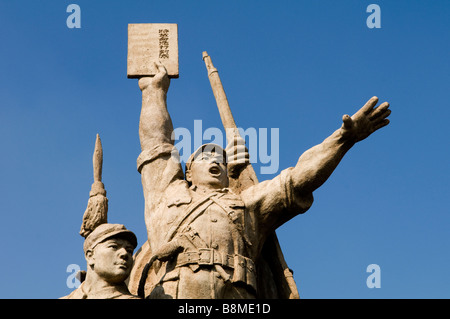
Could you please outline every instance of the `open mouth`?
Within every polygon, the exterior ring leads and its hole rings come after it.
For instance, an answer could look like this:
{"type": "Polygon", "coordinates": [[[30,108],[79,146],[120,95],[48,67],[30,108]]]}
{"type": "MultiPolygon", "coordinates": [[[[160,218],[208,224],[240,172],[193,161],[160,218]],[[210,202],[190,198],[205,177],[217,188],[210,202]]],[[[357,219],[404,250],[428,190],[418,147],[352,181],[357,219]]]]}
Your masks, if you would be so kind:
{"type": "Polygon", "coordinates": [[[221,173],[221,171],[219,167],[217,166],[211,166],[209,169],[209,173],[214,176],[219,176],[221,173]]]}

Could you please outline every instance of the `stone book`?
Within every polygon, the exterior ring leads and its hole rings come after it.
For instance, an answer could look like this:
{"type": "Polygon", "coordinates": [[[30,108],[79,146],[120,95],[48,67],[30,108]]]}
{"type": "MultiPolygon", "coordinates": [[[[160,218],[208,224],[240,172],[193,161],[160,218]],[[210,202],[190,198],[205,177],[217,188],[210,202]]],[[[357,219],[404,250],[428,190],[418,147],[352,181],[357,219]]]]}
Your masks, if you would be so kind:
{"type": "Polygon", "coordinates": [[[142,24],[128,24],[128,45],[127,68],[127,78],[137,78],[145,76],[153,76],[158,72],[153,62],[160,61],[166,67],[169,77],[174,78],[179,78],[178,47],[178,29],[177,24],[168,24],[146,23],[142,24]]]}

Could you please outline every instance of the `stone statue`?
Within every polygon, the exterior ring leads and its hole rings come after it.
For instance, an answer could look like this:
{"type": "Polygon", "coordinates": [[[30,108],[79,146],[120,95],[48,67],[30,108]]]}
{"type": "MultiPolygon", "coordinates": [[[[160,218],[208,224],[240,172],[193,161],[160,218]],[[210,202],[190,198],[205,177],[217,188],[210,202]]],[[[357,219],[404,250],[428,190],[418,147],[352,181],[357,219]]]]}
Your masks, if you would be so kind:
{"type": "Polygon", "coordinates": [[[78,273],[81,284],[75,291],[60,299],[141,299],[131,294],[125,282],[129,276],[133,265],[133,252],[137,245],[137,239],[134,233],[128,230],[124,225],[107,223],[107,212],[108,208],[106,194],[103,183],[101,182],[102,164],[102,152],[101,141],[97,134],[93,159],[94,173],[94,182],[91,187],[90,196],[86,210],[83,216],[83,221],[80,232],[81,236],[85,237],[84,248],[85,257],[87,262],[87,271],[78,273]]]}
{"type": "Polygon", "coordinates": [[[128,289],[125,280],[129,277],[133,264],[133,252],[137,244],[136,236],[124,226],[120,224],[113,224],[105,223],[96,227],[93,232],[88,235],[85,240],[84,247],[85,256],[87,263],[87,269],[84,280],[79,287],[70,294],[61,299],[141,299],[131,294],[128,289]]]}
{"type": "Polygon", "coordinates": [[[273,179],[249,186],[238,193],[231,188],[230,172],[242,171],[249,162],[243,163],[235,158],[248,158],[245,147],[235,142],[239,137],[229,140],[226,150],[217,145],[207,144],[202,146],[192,154],[186,164],[185,175],[179,160],[179,156],[171,138],[173,127],[166,103],[170,80],[165,67],[161,62],[155,62],[156,75],[139,77],[139,86],[142,92],[142,105],[139,128],[139,134],[142,151],[138,158],[138,170],[141,174],[145,201],[145,221],[149,238],[135,257],[135,264],[129,285],[130,292],[149,298],[193,298],[197,299],[240,298],[250,299],[268,295],[260,292],[263,288],[257,271],[264,243],[274,233],[275,229],[297,215],[306,212],[313,203],[313,192],[327,180],[348,150],[354,145],[389,123],[389,104],[385,102],[376,107],[379,98],[373,97],[353,116],[343,115],[343,125],[322,142],[303,153],[295,166],[284,170],[273,179]],[[243,156],[229,156],[243,153],[243,156]]]}

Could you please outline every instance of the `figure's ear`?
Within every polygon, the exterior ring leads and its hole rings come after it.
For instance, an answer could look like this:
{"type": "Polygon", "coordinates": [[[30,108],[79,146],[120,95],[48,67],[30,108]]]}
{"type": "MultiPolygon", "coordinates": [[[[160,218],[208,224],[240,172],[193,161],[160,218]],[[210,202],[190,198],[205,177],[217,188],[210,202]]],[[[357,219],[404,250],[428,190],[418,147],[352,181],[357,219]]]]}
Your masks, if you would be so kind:
{"type": "Polygon", "coordinates": [[[87,250],[85,254],[85,258],[87,262],[87,263],[89,266],[93,266],[95,264],[95,260],[93,250],[89,250],[91,249],[87,250]]]}
{"type": "Polygon", "coordinates": [[[186,170],[185,174],[185,178],[187,182],[188,180],[188,183],[192,183],[191,172],[190,170],[186,170]]]}

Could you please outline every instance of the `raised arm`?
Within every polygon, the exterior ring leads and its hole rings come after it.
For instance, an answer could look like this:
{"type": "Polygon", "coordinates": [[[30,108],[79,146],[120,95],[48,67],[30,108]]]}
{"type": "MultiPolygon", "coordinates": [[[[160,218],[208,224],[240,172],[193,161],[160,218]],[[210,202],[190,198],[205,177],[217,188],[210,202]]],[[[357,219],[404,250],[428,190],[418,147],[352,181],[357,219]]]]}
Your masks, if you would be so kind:
{"type": "Polygon", "coordinates": [[[302,154],[297,163],[292,173],[293,186],[302,193],[308,193],[312,192],[322,185],[327,180],[348,150],[356,143],[366,138],[379,129],[390,123],[387,118],[391,112],[388,108],[389,104],[386,102],[374,108],[378,101],[378,97],[373,97],[357,112],[351,118],[348,114],[343,116],[343,122],[342,126],[320,144],[311,148],[302,154]]]}
{"type": "Polygon", "coordinates": [[[167,109],[166,98],[170,83],[165,67],[159,62],[155,64],[159,72],[153,77],[143,77],[139,79],[139,86],[142,92],[142,106],[139,127],[139,134],[142,151],[153,149],[156,146],[166,143],[173,144],[171,137],[173,127],[171,119],[167,109]]]}
{"type": "Polygon", "coordinates": [[[173,127],[171,119],[167,109],[166,98],[170,82],[165,67],[159,62],[155,63],[158,70],[157,74],[152,77],[144,77],[139,79],[139,86],[142,92],[142,106],[140,118],[139,129],[140,142],[142,151],[138,158],[137,162],[138,170],[141,174],[143,188],[146,205],[146,216],[147,228],[151,227],[150,220],[150,216],[154,205],[158,205],[159,201],[162,197],[165,191],[173,182],[183,180],[184,176],[182,168],[179,159],[178,153],[174,148],[172,137],[173,127]]]}

